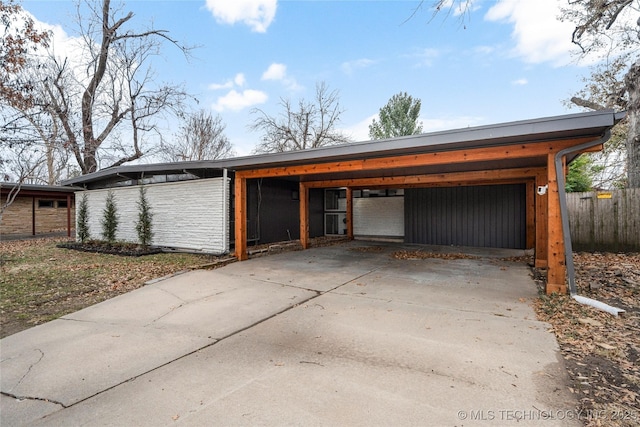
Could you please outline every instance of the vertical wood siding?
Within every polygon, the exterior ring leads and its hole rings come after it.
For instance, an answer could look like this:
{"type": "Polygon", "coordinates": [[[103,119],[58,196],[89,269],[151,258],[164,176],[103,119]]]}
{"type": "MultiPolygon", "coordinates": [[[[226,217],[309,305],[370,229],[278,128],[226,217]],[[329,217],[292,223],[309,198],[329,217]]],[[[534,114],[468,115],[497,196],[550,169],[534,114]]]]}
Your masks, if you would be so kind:
{"type": "Polygon", "coordinates": [[[567,193],[567,204],[569,216],[572,243],[574,250],[598,251],[640,251],[640,189],[625,189],[608,192],[612,198],[599,198],[596,192],[572,193],[567,193]]]}
{"type": "MultiPolygon", "coordinates": [[[[229,205],[223,206],[223,191],[229,191],[229,184],[225,185],[222,178],[214,178],[180,182],[145,185],[146,193],[153,215],[153,236],[152,244],[156,246],[164,246],[218,254],[227,252],[229,248],[225,244],[224,234],[229,235],[228,220],[225,228],[223,218],[229,215],[229,205]]],[[[138,242],[135,227],[138,217],[138,206],[140,186],[112,188],[114,194],[119,220],[117,239],[129,242],[138,242]]],[[[108,189],[87,191],[91,237],[100,239],[102,230],[101,224],[108,189]]],[[[76,204],[81,203],[83,192],[77,192],[76,197],[76,204]]],[[[229,201],[228,192],[225,200],[229,201]]]]}
{"type": "Polygon", "coordinates": [[[405,189],[405,242],[410,243],[524,249],[526,244],[526,233],[525,184],[514,184],[512,185],[500,185],[411,189],[405,189]]]}
{"type": "Polygon", "coordinates": [[[385,197],[353,198],[353,218],[354,236],[391,237],[404,237],[404,197],[385,197]]]}

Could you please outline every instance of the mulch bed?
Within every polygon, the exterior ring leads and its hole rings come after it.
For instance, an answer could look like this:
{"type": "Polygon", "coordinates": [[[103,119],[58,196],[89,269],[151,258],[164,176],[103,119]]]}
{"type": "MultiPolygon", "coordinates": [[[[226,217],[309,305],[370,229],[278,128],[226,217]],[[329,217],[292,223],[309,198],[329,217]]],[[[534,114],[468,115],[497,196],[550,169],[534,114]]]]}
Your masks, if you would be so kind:
{"type": "Polygon", "coordinates": [[[62,248],[82,251],[85,252],[102,253],[123,256],[132,256],[136,257],[140,256],[157,254],[163,252],[162,248],[152,247],[145,248],[137,244],[123,243],[111,243],[100,241],[90,241],[85,243],[77,242],[67,242],[58,244],[57,247],[62,248]]]}

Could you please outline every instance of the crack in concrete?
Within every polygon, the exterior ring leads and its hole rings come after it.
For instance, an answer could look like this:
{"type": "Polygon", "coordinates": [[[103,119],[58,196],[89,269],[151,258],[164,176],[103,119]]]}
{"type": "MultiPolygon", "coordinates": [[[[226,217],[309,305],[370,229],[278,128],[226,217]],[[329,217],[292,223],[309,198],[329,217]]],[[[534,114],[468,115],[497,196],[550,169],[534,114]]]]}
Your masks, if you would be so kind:
{"type": "MultiPolygon", "coordinates": [[[[372,270],[338,285],[324,292],[311,290],[315,294],[266,317],[219,338],[214,341],[153,368],[140,373],[79,400],[68,405],[52,400],[43,398],[23,396],[17,396],[10,393],[0,392],[2,394],[12,398],[21,399],[36,400],[53,403],[59,405],[65,409],[72,407],[100,395],[116,388],[126,383],[128,383],[180,360],[186,358],[203,350],[213,346],[227,339],[239,334],[280,315],[303,304],[327,293],[335,290],[364,276],[372,273],[380,269],[381,267],[372,270]]],[[[156,321],[173,311],[172,310],[159,317],[156,321]]]]}
{"type": "Polygon", "coordinates": [[[13,385],[12,390],[19,386],[28,375],[31,371],[33,367],[39,363],[44,357],[44,352],[40,349],[37,348],[33,350],[40,352],[40,356],[37,361],[33,363],[29,366],[27,370],[14,386],[13,385]]]}
{"type": "Polygon", "coordinates": [[[55,400],[45,398],[29,396],[23,396],[15,395],[11,393],[2,391],[0,391],[0,395],[2,395],[15,399],[19,401],[26,400],[40,401],[48,403],[51,403],[60,406],[64,409],[68,408],[69,406],[64,405],[63,403],[55,400]]]}
{"type": "Polygon", "coordinates": [[[166,316],[183,307],[189,303],[182,303],[182,304],[170,308],[169,310],[158,317],[152,320],[148,323],[143,326],[144,328],[148,327],[152,325],[166,316]]]}

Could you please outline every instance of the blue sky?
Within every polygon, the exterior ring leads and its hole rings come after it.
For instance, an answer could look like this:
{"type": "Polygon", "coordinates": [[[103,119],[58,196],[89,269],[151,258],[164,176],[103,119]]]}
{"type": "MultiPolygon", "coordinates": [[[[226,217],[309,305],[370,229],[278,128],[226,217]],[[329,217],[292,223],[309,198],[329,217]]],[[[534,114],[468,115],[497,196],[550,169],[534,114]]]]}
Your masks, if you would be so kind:
{"type": "MultiPolygon", "coordinates": [[[[322,81],[339,92],[344,113],[339,127],[357,141],[368,139],[368,127],[372,119],[393,94],[403,91],[422,100],[421,118],[425,132],[542,117],[573,112],[562,103],[583,86],[581,78],[589,69],[572,61],[570,40],[573,26],[557,22],[558,6],[563,0],[513,0],[473,1],[471,11],[462,23],[453,10],[448,18],[443,15],[431,20],[430,0],[411,18],[418,1],[353,1],[260,0],[126,1],[124,10],[136,13],[131,25],[141,29],[152,22],[156,28],[169,30],[171,35],[188,45],[199,45],[188,62],[178,49],[167,46],[154,65],[159,80],[183,83],[200,102],[191,108],[204,108],[220,115],[227,126],[226,132],[238,155],[249,155],[261,136],[247,128],[256,117],[249,112],[255,106],[272,115],[282,111],[278,104],[281,98],[313,99],[316,83],[322,81]]],[[[25,1],[22,6],[38,21],[55,27],[58,46],[75,34],[74,1],[25,1]]],[[[166,123],[165,136],[170,140],[178,125],[178,121],[166,123]]]]}

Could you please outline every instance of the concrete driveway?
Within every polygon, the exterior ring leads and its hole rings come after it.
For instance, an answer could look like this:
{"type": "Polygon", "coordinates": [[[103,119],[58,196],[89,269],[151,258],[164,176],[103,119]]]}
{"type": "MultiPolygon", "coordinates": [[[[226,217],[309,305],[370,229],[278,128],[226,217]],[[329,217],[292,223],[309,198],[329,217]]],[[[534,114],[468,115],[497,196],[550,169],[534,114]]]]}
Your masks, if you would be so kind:
{"type": "Polygon", "coordinates": [[[167,279],[1,340],[1,388],[0,425],[15,425],[447,425],[580,425],[573,420],[576,403],[566,391],[566,378],[556,342],[547,325],[537,321],[530,305],[537,292],[526,265],[496,258],[513,252],[478,251],[479,259],[394,259],[389,255],[403,246],[353,241],[348,244],[258,258],[210,271],[195,271],[167,279]]]}

